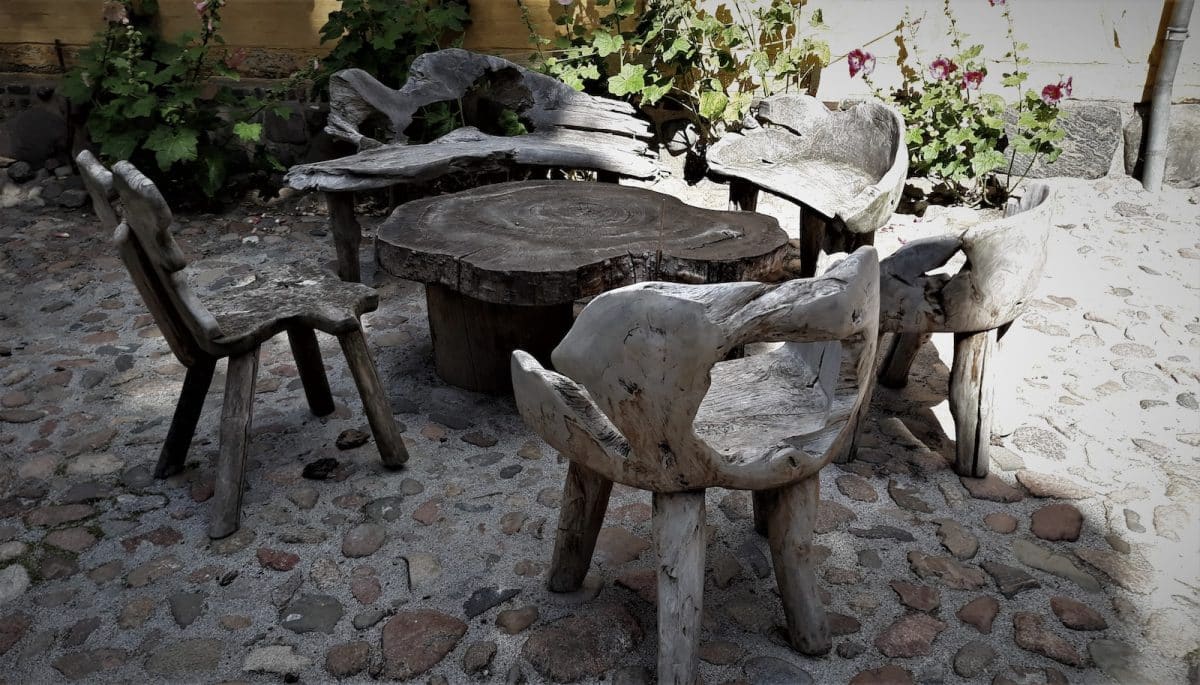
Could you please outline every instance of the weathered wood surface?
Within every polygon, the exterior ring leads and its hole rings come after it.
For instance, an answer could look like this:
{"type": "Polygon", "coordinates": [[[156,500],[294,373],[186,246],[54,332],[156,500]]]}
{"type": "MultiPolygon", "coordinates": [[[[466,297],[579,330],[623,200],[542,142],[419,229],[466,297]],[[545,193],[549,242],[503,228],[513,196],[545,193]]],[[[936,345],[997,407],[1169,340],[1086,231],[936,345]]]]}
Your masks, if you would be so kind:
{"type": "Polygon", "coordinates": [[[88,193],[102,228],[106,230],[114,230],[120,221],[110,201],[115,198],[116,193],[112,183],[112,175],[110,171],[104,168],[91,152],[84,149],[77,157],[77,162],[85,188],[88,193]]]}
{"type": "Polygon", "coordinates": [[[401,184],[417,184],[456,174],[489,172],[520,167],[542,167],[590,170],[636,178],[652,178],[658,171],[657,161],[645,143],[637,139],[602,132],[555,129],[518,136],[499,136],[487,134],[466,126],[429,143],[418,145],[392,144],[365,150],[353,155],[328,161],[299,165],[289,168],[284,181],[294,189],[347,192],[376,189],[401,184]]]}
{"type": "Polygon", "coordinates": [[[773,218],[750,213],[706,210],[686,205],[673,197],[634,187],[564,181],[536,181],[499,184],[404,204],[378,229],[377,246],[378,263],[394,275],[431,284],[440,284],[479,300],[501,304],[538,305],[562,304],[636,282],[650,280],[701,283],[755,280],[779,270],[785,256],[787,237],[773,218]]]}
{"type": "Polygon", "coordinates": [[[817,583],[812,540],[819,498],[819,478],[813,477],[779,489],[766,491],[763,503],[766,510],[768,536],[776,579],[787,622],[789,641],[795,649],[807,655],[815,656],[827,653],[832,647],[827,616],[820,598],[820,592],[817,583]]]}
{"type": "Polygon", "coordinates": [[[259,361],[259,348],[233,356],[229,359],[219,433],[220,444],[216,467],[213,500],[210,511],[209,537],[216,539],[226,537],[238,529],[253,411],[254,391],[259,361]]]}
{"type": "Polygon", "coordinates": [[[877,324],[877,264],[874,248],[862,248],[818,279],[790,281],[782,284],[740,283],[705,286],[643,283],[605,293],[590,302],[552,356],[556,372],[548,371],[524,352],[513,354],[513,383],[518,406],[527,423],[561,453],[616,482],[662,493],[718,486],[755,490],[775,488],[813,475],[839,452],[848,449],[871,387],[877,324]],[[734,346],[762,341],[790,341],[772,353],[721,363],[734,346]]]}
{"type": "Polygon", "coordinates": [[[361,281],[360,267],[359,263],[361,236],[361,228],[355,214],[354,205],[354,196],[352,192],[327,192],[325,196],[330,219],[330,228],[335,246],[338,276],[343,281],[356,283],[361,281]]]}
{"type": "Polygon", "coordinates": [[[872,233],[884,224],[897,206],[907,172],[907,154],[903,140],[905,124],[896,111],[879,103],[860,103],[847,110],[832,112],[814,97],[792,94],[769,97],[761,102],[756,116],[763,126],[725,135],[707,151],[710,172],[720,180],[738,179],[796,202],[833,222],[836,228],[856,233],[872,233]]]}
{"type": "Polygon", "coordinates": [[[587,573],[612,489],[612,481],[573,461],[569,464],[560,506],[560,513],[552,560],[547,576],[547,587],[554,592],[573,592],[581,587],[587,573]]]}
{"type": "MultiPolygon", "coordinates": [[[[264,269],[248,282],[219,288],[202,299],[186,280],[187,261],[172,235],[173,219],[169,208],[153,183],[125,161],[116,165],[110,178],[124,206],[125,221],[116,226],[114,240],[135,284],[173,352],[189,370],[154,475],[163,479],[182,469],[218,358],[230,357],[221,423],[217,477],[210,529],[211,537],[224,537],[237,530],[260,343],[286,330],[311,410],[318,415],[330,413],[334,408],[314,329],[337,335],[360,393],[385,466],[398,468],[408,457],[362,332],[359,316],[378,307],[376,291],[356,283],[345,283],[320,272],[273,265],[264,269]]],[[[107,172],[86,152],[79,156],[81,173],[94,192],[99,210],[107,206],[107,172]]]]}
{"type": "Polygon", "coordinates": [[[1026,307],[1045,266],[1053,200],[1049,187],[1043,184],[1031,185],[1019,201],[1010,201],[1003,219],[974,226],[961,235],[940,236],[910,242],[881,263],[880,330],[895,332],[895,340],[881,372],[881,381],[892,387],[902,387],[913,356],[931,332],[950,332],[956,335],[949,390],[951,409],[956,428],[956,472],[967,477],[983,477],[988,471],[993,408],[995,355],[999,352],[998,339],[1026,307]],[[960,251],[967,257],[964,267],[954,274],[935,273],[960,251]]]}
{"type": "Polygon", "coordinates": [[[703,602],[705,549],[705,496],[702,490],[674,493],[654,493],[652,522],[654,545],[658,559],[657,578],[657,599],[658,657],[657,682],[666,685],[696,685],[700,683],[698,658],[703,602]]]}

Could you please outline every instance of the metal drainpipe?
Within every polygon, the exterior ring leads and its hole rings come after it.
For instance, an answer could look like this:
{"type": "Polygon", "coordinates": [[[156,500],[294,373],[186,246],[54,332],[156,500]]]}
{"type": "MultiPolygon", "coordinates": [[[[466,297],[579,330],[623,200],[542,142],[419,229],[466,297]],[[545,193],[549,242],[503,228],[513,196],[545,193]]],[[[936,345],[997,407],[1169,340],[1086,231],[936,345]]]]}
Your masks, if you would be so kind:
{"type": "Polygon", "coordinates": [[[1154,83],[1151,106],[1147,126],[1142,182],[1147,191],[1156,192],[1160,190],[1165,173],[1172,90],[1183,44],[1188,35],[1188,26],[1195,0],[1175,0],[1175,4],[1164,38],[1164,44],[1154,83]]]}

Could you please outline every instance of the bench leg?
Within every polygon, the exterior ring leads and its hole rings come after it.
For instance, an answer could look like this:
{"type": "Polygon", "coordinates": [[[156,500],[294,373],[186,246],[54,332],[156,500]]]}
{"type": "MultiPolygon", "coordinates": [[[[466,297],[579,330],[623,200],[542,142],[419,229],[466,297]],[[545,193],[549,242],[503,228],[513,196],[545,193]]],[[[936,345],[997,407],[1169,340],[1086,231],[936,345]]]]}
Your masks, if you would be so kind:
{"type": "Polygon", "coordinates": [[[209,530],[209,538],[223,538],[233,533],[238,529],[247,452],[252,421],[254,392],[259,359],[259,349],[255,347],[253,351],[230,357],[228,363],[225,393],[220,426],[220,442],[209,530]]]}
{"type": "Polygon", "coordinates": [[[728,208],[731,211],[756,211],[759,197],[759,187],[742,179],[731,179],[729,183],[728,208]]]}
{"type": "Polygon", "coordinates": [[[354,282],[361,282],[359,262],[359,252],[361,240],[361,228],[356,218],[354,208],[354,194],[350,192],[327,192],[325,195],[331,223],[331,230],[337,255],[337,274],[343,281],[354,282]]]}
{"type": "Polygon", "coordinates": [[[214,373],[216,360],[212,358],[202,358],[188,368],[172,421],[162,448],[154,474],[155,478],[164,479],[183,471],[186,458],[203,406],[214,373]]]}
{"type": "Polygon", "coordinates": [[[705,495],[703,490],[672,493],[654,493],[652,528],[658,561],[657,576],[657,617],[659,645],[657,678],[659,683],[674,685],[695,685],[699,683],[698,652],[702,618],[705,556],[705,495]]]}
{"type": "Polygon", "coordinates": [[[548,575],[548,588],[554,592],[572,592],[580,588],[587,573],[612,489],[612,482],[599,474],[572,461],[568,469],[560,507],[560,515],[551,565],[548,575]]]}
{"type": "Polygon", "coordinates": [[[776,578],[787,621],[789,640],[795,649],[809,656],[825,654],[832,648],[828,621],[818,590],[812,553],[812,539],[819,497],[819,480],[816,474],[789,486],[766,492],[771,498],[768,517],[768,536],[776,578]]]}
{"type": "Polygon", "coordinates": [[[800,244],[801,256],[800,278],[810,278],[815,276],[820,253],[824,244],[827,227],[826,219],[813,211],[802,205],[800,215],[800,244]]]}
{"type": "Polygon", "coordinates": [[[961,476],[981,478],[988,474],[991,431],[994,375],[991,366],[997,342],[997,331],[994,329],[978,333],[954,334],[954,351],[949,388],[950,410],[955,423],[956,454],[955,471],[961,476]]]}
{"type": "Polygon", "coordinates": [[[920,349],[929,338],[929,334],[913,333],[894,333],[887,352],[881,365],[879,376],[880,383],[886,387],[897,389],[905,387],[911,367],[920,349]]]}
{"type": "Polygon", "coordinates": [[[361,328],[341,334],[338,338],[357,387],[384,466],[391,469],[400,468],[408,459],[408,454],[392,414],[390,402],[377,373],[377,369],[361,328]]]}
{"type": "Polygon", "coordinates": [[[333,412],[335,408],[324,367],[319,346],[313,329],[305,327],[288,328],[287,334],[292,353],[295,360],[309,407],[315,416],[324,416],[333,412]]]}

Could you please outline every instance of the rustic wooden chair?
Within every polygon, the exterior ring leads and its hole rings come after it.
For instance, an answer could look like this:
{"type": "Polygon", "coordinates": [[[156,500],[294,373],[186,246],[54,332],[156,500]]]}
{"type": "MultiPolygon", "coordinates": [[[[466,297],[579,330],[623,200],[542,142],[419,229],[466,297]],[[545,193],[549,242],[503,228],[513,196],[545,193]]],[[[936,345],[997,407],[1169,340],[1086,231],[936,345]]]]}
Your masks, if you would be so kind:
{"type": "Polygon", "coordinates": [[[984,477],[988,472],[996,355],[1002,338],[1026,306],[1040,278],[1045,263],[1051,222],[1052,194],[1045,184],[1031,185],[1020,200],[1009,200],[1002,220],[980,224],[959,235],[948,235],[912,241],[881,262],[880,331],[894,333],[878,377],[883,385],[896,388],[906,385],[909,369],[919,349],[934,331],[954,333],[954,353],[949,386],[949,399],[956,432],[956,472],[967,477],[984,477]],[[966,256],[966,264],[955,274],[936,273],[959,251],[966,256]]]}
{"type": "Polygon", "coordinates": [[[705,551],[705,487],[754,490],[755,522],[768,536],[791,644],[805,654],[822,654],[830,649],[829,627],[816,586],[811,542],[817,506],[820,468],[850,452],[859,420],[869,404],[877,339],[878,261],[873,247],[862,247],[820,278],[771,284],[749,282],[709,285],[642,283],[601,294],[585,307],[567,336],[551,355],[557,372],[546,370],[529,354],[514,351],[512,367],[516,404],[528,425],[570,460],[548,585],[556,593],[577,590],[587,573],[613,481],[653,492],[653,535],[658,558],[659,683],[696,683],[705,551]],[[723,362],[732,350],[749,342],[785,342],[771,352],[723,362]]]}
{"type": "Polygon", "coordinates": [[[447,49],[420,56],[413,62],[407,83],[397,91],[387,87],[359,68],[337,72],[330,79],[330,109],[326,133],[356,145],[359,153],[330,161],[292,166],[285,179],[292,188],[322,191],[327,199],[341,278],[358,281],[361,231],[354,214],[353,193],[357,191],[420,184],[449,175],[535,168],[560,168],[596,171],[600,180],[615,181],[620,177],[653,178],[658,171],[657,158],[647,145],[652,136],[647,122],[634,116],[635,110],[628,103],[584,94],[551,77],[530,70],[503,59],[459,49],[447,49]],[[466,126],[427,144],[409,144],[405,133],[422,107],[445,101],[460,105],[466,126]],[[504,135],[498,124],[504,114],[515,115],[528,131],[522,135],[504,135]],[[382,142],[363,133],[364,124],[379,122],[388,138],[382,142]]]}
{"type": "Polygon", "coordinates": [[[319,417],[335,410],[314,330],[337,336],[361,396],[384,465],[398,469],[408,457],[361,328],[359,316],[378,307],[377,293],[368,287],[344,282],[319,273],[307,273],[283,266],[270,268],[249,285],[223,290],[202,302],[186,281],[187,260],[172,236],[172,213],[153,183],[127,162],[118,162],[110,175],[87,153],[82,153],[78,163],[103,223],[115,219],[106,188],[114,185],[122,203],[126,220],[116,227],[114,240],[137,288],[176,357],[187,369],[182,391],[154,475],[163,479],[181,471],[218,359],[229,358],[222,416],[214,500],[208,535],[218,539],[237,531],[260,345],[275,335],[286,330],[310,409],[319,417]]]}
{"type": "Polygon", "coordinates": [[[786,94],[765,98],[757,107],[755,122],[760,126],[727,134],[710,148],[707,157],[711,177],[729,183],[730,207],[754,211],[760,188],[800,204],[801,277],[814,275],[821,250],[850,252],[860,246],[874,244],[874,232],[886,222],[900,201],[908,166],[904,121],[896,110],[877,102],[860,103],[842,111],[830,111],[820,100],[804,94],[786,94]]]}

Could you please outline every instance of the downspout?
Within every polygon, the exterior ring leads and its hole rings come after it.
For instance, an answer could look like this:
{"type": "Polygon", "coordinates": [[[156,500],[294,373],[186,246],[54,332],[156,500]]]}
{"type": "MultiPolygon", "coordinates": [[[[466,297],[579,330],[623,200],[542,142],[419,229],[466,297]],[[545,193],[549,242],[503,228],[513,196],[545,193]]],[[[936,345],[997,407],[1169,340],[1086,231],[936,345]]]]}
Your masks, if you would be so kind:
{"type": "Polygon", "coordinates": [[[1172,90],[1183,44],[1188,35],[1187,29],[1195,0],[1175,0],[1174,8],[1164,36],[1164,44],[1153,87],[1151,106],[1148,120],[1142,182],[1147,191],[1156,192],[1160,190],[1165,173],[1172,90]]]}

